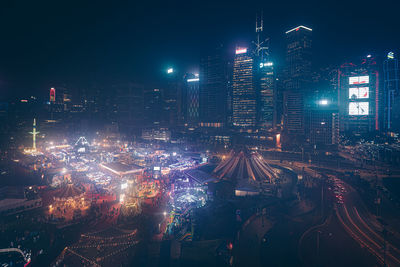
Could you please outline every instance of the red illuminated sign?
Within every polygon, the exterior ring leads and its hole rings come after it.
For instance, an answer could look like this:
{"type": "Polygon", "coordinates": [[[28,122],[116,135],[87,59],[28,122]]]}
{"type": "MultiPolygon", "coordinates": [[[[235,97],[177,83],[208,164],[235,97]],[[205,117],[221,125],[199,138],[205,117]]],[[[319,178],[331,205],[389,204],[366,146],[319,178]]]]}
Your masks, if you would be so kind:
{"type": "Polygon", "coordinates": [[[51,88],[50,91],[50,102],[55,102],[55,88],[51,88]]]}

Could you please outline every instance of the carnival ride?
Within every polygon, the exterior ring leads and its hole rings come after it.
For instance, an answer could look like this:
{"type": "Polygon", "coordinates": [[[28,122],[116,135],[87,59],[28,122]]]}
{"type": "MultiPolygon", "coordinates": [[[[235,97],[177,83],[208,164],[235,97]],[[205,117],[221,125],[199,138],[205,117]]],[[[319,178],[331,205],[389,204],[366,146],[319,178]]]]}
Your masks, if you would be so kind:
{"type": "Polygon", "coordinates": [[[90,204],[85,197],[85,190],[76,186],[69,182],[68,184],[58,189],[56,193],[53,197],[54,201],[49,207],[49,214],[51,218],[55,219],[61,219],[64,221],[70,221],[76,219],[81,216],[88,210],[90,204]]]}

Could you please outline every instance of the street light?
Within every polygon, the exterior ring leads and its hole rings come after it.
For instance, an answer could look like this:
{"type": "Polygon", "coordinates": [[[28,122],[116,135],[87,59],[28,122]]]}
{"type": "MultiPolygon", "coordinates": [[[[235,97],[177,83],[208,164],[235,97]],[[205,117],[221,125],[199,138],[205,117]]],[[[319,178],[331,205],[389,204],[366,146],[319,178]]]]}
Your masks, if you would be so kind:
{"type": "Polygon", "coordinates": [[[167,74],[171,74],[175,71],[174,70],[172,67],[167,69],[167,74]]]}

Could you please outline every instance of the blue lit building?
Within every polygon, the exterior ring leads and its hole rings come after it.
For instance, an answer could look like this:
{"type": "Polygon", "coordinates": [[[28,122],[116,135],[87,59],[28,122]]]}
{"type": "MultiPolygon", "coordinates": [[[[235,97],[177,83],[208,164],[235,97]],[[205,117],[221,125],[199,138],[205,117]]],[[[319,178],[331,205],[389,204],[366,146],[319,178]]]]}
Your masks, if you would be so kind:
{"type": "Polygon", "coordinates": [[[385,102],[386,104],[384,109],[385,111],[384,118],[385,128],[390,132],[399,132],[400,128],[400,102],[399,79],[399,73],[398,60],[394,53],[395,52],[389,52],[386,57],[383,63],[383,74],[384,90],[385,102]]]}
{"type": "Polygon", "coordinates": [[[276,101],[275,79],[273,61],[260,60],[257,78],[258,86],[257,85],[258,100],[258,122],[261,127],[271,128],[275,127],[276,123],[276,109],[275,105],[276,101]]]}

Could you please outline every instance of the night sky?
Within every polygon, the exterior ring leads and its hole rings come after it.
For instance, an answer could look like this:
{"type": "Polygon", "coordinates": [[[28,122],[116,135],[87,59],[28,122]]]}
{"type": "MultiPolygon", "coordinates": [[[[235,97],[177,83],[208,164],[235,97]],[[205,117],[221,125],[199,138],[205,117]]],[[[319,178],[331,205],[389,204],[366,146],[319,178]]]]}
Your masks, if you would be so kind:
{"type": "Polygon", "coordinates": [[[307,2],[301,1],[217,1],[187,1],[183,2],[169,1],[21,1],[10,1],[1,4],[0,15],[0,87],[3,98],[12,96],[17,92],[21,94],[46,92],[51,85],[63,83],[78,85],[131,80],[148,83],[157,80],[167,66],[173,65],[185,72],[197,70],[200,54],[205,47],[225,43],[228,48],[233,50],[235,44],[246,44],[253,34],[256,12],[264,11],[264,25],[266,33],[271,37],[271,45],[277,64],[283,64],[284,40],[284,31],[301,24],[313,28],[314,51],[320,65],[336,64],[366,53],[383,52],[400,47],[399,1],[337,1],[331,4],[324,1],[307,2]]]}

